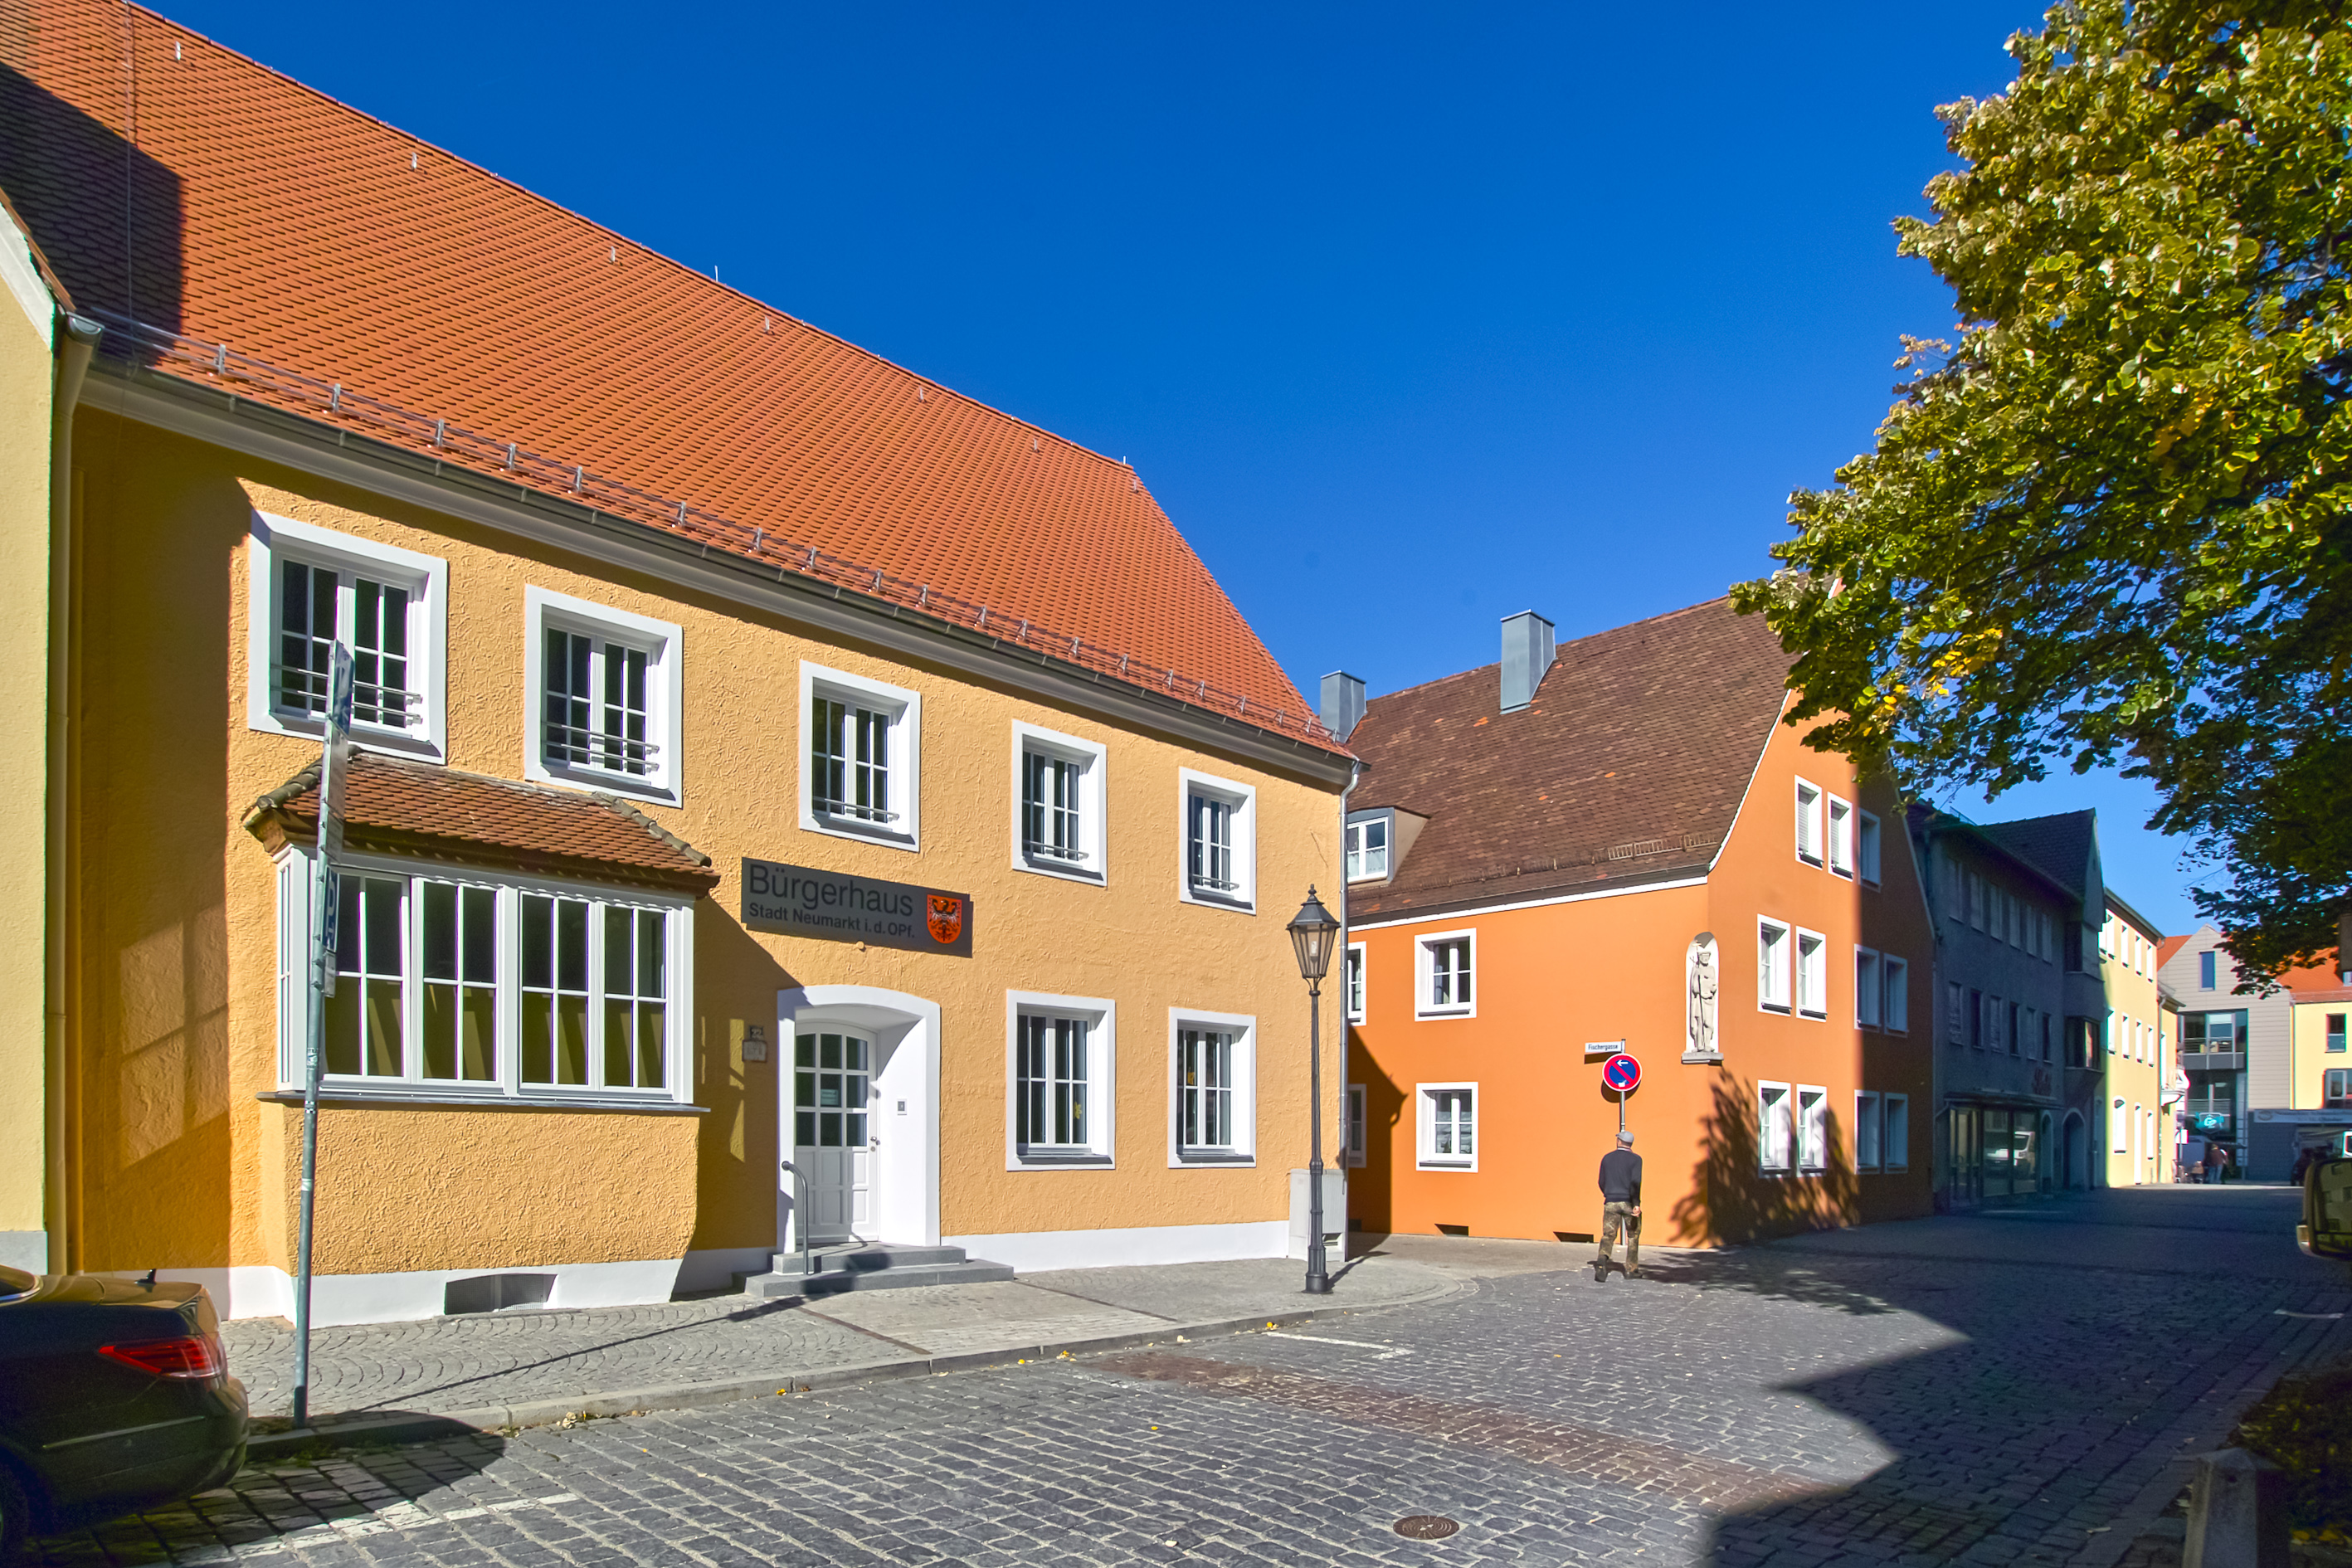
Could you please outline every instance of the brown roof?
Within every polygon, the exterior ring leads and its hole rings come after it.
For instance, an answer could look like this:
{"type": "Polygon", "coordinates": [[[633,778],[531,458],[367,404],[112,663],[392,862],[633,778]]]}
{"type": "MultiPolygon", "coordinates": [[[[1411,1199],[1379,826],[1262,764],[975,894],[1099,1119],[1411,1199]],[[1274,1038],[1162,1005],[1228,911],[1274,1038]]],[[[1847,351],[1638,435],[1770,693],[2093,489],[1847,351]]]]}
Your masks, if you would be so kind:
{"type": "Polygon", "coordinates": [[[153,370],[580,503],[681,539],[965,627],[1339,753],[1285,673],[1129,467],[975,402],[659,256],[598,225],[142,9],[108,0],[0,0],[0,179],[84,310],[108,325],[104,352],[134,354],[153,370]]]}
{"type": "Polygon", "coordinates": [[[1397,806],[1431,818],[1391,883],[1350,889],[1350,919],[1428,911],[1502,899],[1635,884],[1704,872],[1727,833],[1784,701],[1790,660],[1760,617],[1738,616],[1723,598],[1562,644],[1529,709],[1500,714],[1500,666],[1491,665],[1372,700],[1349,743],[1366,764],[1350,809],[1397,806]]]}
{"type": "MultiPolygon", "coordinates": [[[[352,849],[698,894],[715,888],[719,879],[709,858],[616,797],[518,783],[356,750],[343,803],[347,846],[352,849]]],[[[320,763],[315,762],[255,802],[244,826],[273,848],[285,842],[316,842],[320,763]]]]}
{"type": "Polygon", "coordinates": [[[2079,903],[2086,899],[2086,879],[2096,850],[2095,811],[2085,810],[1976,826],[1979,834],[2027,861],[2068,891],[2079,903]]]}

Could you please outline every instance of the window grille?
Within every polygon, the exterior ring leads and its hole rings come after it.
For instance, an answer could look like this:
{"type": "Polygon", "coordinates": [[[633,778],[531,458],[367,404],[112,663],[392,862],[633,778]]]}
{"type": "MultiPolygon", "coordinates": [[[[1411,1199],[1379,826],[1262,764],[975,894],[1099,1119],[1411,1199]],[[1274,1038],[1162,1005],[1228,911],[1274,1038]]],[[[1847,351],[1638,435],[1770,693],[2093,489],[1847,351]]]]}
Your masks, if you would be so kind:
{"type": "Polygon", "coordinates": [[[1179,1068],[1181,1091],[1180,1145],[1188,1149],[1227,1149],[1233,1147],[1234,1136],[1234,1037],[1230,1033],[1184,1028],[1179,1032],[1179,1068]]]}
{"type": "Polygon", "coordinates": [[[654,772],[658,744],[649,739],[648,656],[645,651],[582,634],[551,628],[545,631],[542,672],[544,693],[543,755],[549,765],[589,766],[642,777],[654,772]]]}
{"type": "Polygon", "coordinates": [[[1028,856],[1075,863],[1088,858],[1081,839],[1081,795],[1085,769],[1082,763],[1035,751],[1024,753],[1023,849],[1028,856]]]}
{"type": "Polygon", "coordinates": [[[873,822],[892,822],[899,815],[889,808],[888,751],[892,716],[844,700],[819,696],[814,701],[813,720],[813,808],[816,813],[873,822]]]}
{"type": "Polygon", "coordinates": [[[1023,1148],[1083,1149],[1088,1147],[1088,1026],[1086,1020],[1024,1014],[1019,1017],[1016,1044],[1016,1142],[1023,1148]]]}
{"type": "Polygon", "coordinates": [[[279,578],[277,701],[279,710],[305,715],[323,715],[329,703],[331,649],[339,639],[342,585],[349,583],[352,599],[350,647],[353,657],[353,722],[404,730],[414,723],[424,695],[411,689],[410,619],[415,597],[411,589],[290,559],[282,563],[279,578]]]}
{"type": "Polygon", "coordinates": [[[1234,877],[1233,847],[1234,807],[1231,802],[1212,795],[1197,794],[1191,797],[1189,840],[1189,874],[1192,888],[1220,893],[1236,892],[1241,885],[1234,877]]]}

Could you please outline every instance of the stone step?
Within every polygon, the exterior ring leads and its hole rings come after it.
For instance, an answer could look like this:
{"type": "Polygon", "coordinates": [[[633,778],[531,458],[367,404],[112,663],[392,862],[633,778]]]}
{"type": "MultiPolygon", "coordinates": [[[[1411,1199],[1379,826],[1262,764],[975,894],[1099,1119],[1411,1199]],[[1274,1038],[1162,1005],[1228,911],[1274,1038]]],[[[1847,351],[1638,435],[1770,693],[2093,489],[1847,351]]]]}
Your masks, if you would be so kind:
{"type": "Polygon", "coordinates": [[[982,1259],[924,1264],[912,1264],[879,1269],[824,1269],[810,1275],[780,1272],[743,1278],[744,1293],[764,1299],[798,1297],[818,1298],[848,1292],[915,1288],[940,1285],[1009,1281],[1016,1278],[1013,1268],[982,1259]]]}
{"type": "MultiPolygon", "coordinates": [[[[929,1247],[884,1243],[837,1243],[814,1247],[810,1254],[814,1272],[856,1271],[876,1272],[896,1268],[965,1262],[967,1252],[961,1247],[948,1246],[929,1247]]],[[[773,1253],[771,1273],[796,1275],[803,1271],[803,1255],[797,1251],[773,1253]]]]}

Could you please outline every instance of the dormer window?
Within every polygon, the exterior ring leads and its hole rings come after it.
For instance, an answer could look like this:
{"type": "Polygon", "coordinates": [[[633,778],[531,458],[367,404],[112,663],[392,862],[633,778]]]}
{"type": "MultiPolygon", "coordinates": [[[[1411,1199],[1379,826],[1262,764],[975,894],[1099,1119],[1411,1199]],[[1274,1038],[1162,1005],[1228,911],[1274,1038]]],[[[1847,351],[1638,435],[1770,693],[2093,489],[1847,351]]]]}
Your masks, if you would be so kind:
{"type": "Polygon", "coordinates": [[[1349,882],[1384,879],[1390,874],[1391,822],[1386,814],[1347,825],[1345,831],[1345,875],[1349,882]]]}

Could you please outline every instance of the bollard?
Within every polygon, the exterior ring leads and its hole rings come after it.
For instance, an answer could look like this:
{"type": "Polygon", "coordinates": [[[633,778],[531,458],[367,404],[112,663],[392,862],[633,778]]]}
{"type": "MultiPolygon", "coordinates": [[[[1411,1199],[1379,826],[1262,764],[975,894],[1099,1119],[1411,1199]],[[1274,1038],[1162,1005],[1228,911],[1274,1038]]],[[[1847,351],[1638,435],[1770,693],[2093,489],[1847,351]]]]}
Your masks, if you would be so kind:
{"type": "Polygon", "coordinates": [[[2289,1568],[2289,1536],[2284,1474],[2274,1466],[2243,1448],[2229,1448],[2196,1457],[2183,1563],[2185,1568],[2289,1568]]]}

